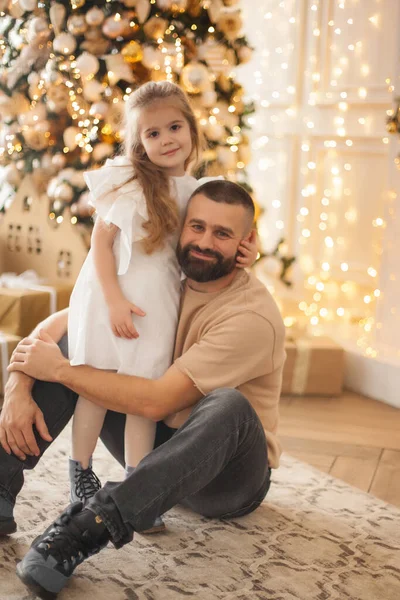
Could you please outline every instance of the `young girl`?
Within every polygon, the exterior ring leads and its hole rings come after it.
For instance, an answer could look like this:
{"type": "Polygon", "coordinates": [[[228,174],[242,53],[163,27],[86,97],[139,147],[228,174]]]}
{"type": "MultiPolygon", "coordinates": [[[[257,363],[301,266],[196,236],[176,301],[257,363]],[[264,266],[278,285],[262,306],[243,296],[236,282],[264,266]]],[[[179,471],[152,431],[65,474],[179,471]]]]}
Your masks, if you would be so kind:
{"type": "MultiPolygon", "coordinates": [[[[200,143],[196,120],[185,94],[177,85],[165,81],[146,83],[129,96],[126,104],[125,155],[106,162],[105,167],[84,174],[97,215],[92,236],[92,247],[82,268],[71,297],[68,328],[69,354],[72,366],[82,364],[153,379],[160,377],[171,364],[180,298],[181,274],[175,253],[181,225],[189,197],[201,182],[186,173],[189,164],[198,158],[200,143]]],[[[92,455],[104,421],[106,410],[80,396],[74,414],[72,436],[72,453],[70,461],[71,501],[87,502],[101,486],[92,469],[92,455]]],[[[127,415],[125,433],[126,477],[130,474],[144,456],[153,450],[156,423],[139,416],[127,415]]],[[[239,266],[250,266],[255,260],[256,248],[254,243],[242,242],[239,266]]],[[[155,524],[154,531],[165,527],[160,518],[155,524]]]]}

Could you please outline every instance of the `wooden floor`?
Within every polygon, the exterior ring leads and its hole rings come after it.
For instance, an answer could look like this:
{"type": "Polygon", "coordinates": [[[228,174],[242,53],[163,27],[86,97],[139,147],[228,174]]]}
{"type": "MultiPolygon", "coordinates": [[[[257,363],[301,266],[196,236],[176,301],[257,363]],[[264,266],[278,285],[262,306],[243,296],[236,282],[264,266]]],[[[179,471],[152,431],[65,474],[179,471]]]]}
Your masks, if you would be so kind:
{"type": "Polygon", "coordinates": [[[289,454],[311,465],[375,496],[400,507],[400,410],[350,392],[345,392],[341,398],[289,397],[281,398],[281,416],[279,434],[284,450],[289,454]]]}

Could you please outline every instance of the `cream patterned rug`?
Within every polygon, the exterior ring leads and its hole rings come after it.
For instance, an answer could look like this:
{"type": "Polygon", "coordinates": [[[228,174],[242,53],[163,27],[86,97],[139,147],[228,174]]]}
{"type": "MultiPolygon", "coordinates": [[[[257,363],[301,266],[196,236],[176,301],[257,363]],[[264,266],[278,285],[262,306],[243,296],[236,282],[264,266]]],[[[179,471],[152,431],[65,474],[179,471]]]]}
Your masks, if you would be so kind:
{"type": "MultiPolygon", "coordinates": [[[[179,507],[166,514],[167,533],[144,537],[137,535],[132,543],[117,551],[111,546],[79,567],[68,587],[59,596],[60,600],[229,600],[398,600],[400,596],[400,510],[380,501],[285,455],[281,468],[274,475],[274,482],[264,504],[254,514],[229,522],[205,519],[179,507]]],[[[12,537],[0,540],[0,600],[32,600],[14,573],[16,564],[27,550],[30,542],[66,506],[68,496],[67,473],[68,432],[64,432],[49,451],[36,471],[27,474],[27,482],[15,511],[20,531],[12,537]]],[[[97,470],[102,479],[120,480],[123,473],[101,446],[97,452],[97,470]]]]}

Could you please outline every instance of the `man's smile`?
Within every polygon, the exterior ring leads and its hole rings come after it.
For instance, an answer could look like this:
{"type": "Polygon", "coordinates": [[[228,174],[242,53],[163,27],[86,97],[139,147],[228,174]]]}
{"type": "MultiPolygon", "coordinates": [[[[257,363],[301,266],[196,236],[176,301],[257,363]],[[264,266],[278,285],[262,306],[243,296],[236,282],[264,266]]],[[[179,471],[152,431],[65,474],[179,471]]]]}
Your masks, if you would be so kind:
{"type": "Polygon", "coordinates": [[[206,260],[210,260],[215,259],[215,257],[201,253],[195,250],[191,249],[189,253],[195,257],[201,258],[206,260]]]}

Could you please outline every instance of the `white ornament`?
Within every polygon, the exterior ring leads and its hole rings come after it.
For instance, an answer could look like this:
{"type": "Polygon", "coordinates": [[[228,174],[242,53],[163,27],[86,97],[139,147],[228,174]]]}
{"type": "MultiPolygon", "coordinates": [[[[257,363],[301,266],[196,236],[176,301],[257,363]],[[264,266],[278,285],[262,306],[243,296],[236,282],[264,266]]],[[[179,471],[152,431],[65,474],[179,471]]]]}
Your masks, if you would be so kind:
{"type": "Polygon", "coordinates": [[[49,37],[51,32],[49,28],[47,20],[42,17],[34,17],[28,21],[27,41],[30,43],[36,40],[40,37],[46,38],[49,37]]]}
{"type": "Polygon", "coordinates": [[[8,183],[13,186],[17,186],[20,182],[21,180],[21,176],[17,168],[14,164],[10,164],[5,167],[4,168],[2,172],[2,177],[4,177],[4,181],[8,183]]]}
{"type": "Polygon", "coordinates": [[[241,46],[237,52],[240,62],[240,63],[244,64],[250,61],[252,57],[252,49],[246,46],[241,46]]]}
{"type": "Polygon", "coordinates": [[[80,130],[77,128],[72,126],[70,127],[69,127],[64,131],[63,138],[65,144],[71,151],[75,149],[77,147],[78,141],[77,137],[80,133],[80,130]]]}
{"type": "Polygon", "coordinates": [[[68,55],[73,53],[76,47],[76,39],[71,34],[67,33],[62,33],[54,38],[53,45],[53,49],[57,52],[61,54],[68,55]]]}
{"type": "Polygon", "coordinates": [[[72,34],[76,36],[81,35],[85,33],[88,27],[88,25],[84,15],[73,15],[68,18],[67,27],[68,31],[72,34]]]}
{"type": "Polygon", "coordinates": [[[219,18],[224,7],[222,0],[211,0],[211,1],[208,7],[208,13],[210,20],[214,23],[216,23],[219,18]]]}
{"type": "Polygon", "coordinates": [[[136,13],[138,17],[138,19],[141,24],[145,22],[149,16],[150,14],[151,8],[149,0],[137,0],[136,3],[136,13]]]}
{"type": "Polygon", "coordinates": [[[21,35],[14,29],[9,32],[8,39],[9,44],[14,48],[18,50],[19,48],[20,50],[23,45],[23,39],[21,35]]]}
{"type": "Polygon", "coordinates": [[[21,8],[25,11],[32,11],[36,8],[37,4],[37,1],[35,0],[19,0],[19,4],[21,8]]]}
{"type": "Polygon", "coordinates": [[[213,40],[209,39],[198,47],[198,58],[207,62],[207,64],[212,70],[215,74],[219,74],[224,72],[227,70],[227,66],[223,62],[226,57],[226,47],[223,45],[213,40]]]}
{"type": "Polygon", "coordinates": [[[24,132],[24,138],[27,145],[34,150],[38,151],[42,150],[48,146],[48,142],[43,132],[37,130],[33,127],[24,132]]]}
{"type": "Polygon", "coordinates": [[[86,21],[88,25],[95,25],[93,26],[101,25],[105,18],[104,14],[102,10],[96,6],[95,6],[86,12],[86,21]]]}
{"type": "Polygon", "coordinates": [[[40,77],[38,73],[34,72],[33,72],[29,74],[27,78],[29,85],[31,85],[33,86],[38,84],[40,80],[40,77]]]}
{"type": "Polygon", "coordinates": [[[53,197],[57,199],[69,202],[73,199],[74,192],[70,185],[69,185],[65,182],[64,182],[60,184],[55,188],[53,197]]]}
{"type": "Polygon", "coordinates": [[[114,153],[114,149],[113,145],[102,142],[95,145],[92,154],[93,158],[96,162],[100,162],[114,153]]]}
{"type": "MultiPolygon", "coordinates": [[[[20,5],[19,2],[7,2],[8,6],[8,10],[10,14],[13,18],[18,19],[22,17],[24,12],[24,11],[20,5]]],[[[1,10],[3,11],[3,7],[1,10]]]]}
{"type": "Polygon", "coordinates": [[[133,82],[134,80],[133,75],[129,66],[124,60],[123,56],[120,54],[113,55],[108,55],[104,57],[106,63],[108,74],[109,84],[113,87],[122,79],[128,82],[133,82]]]}
{"type": "Polygon", "coordinates": [[[59,182],[58,178],[54,177],[56,178],[51,179],[49,182],[47,189],[47,194],[49,198],[54,198],[54,194],[55,190],[59,184],[59,182]]]}
{"type": "Polygon", "coordinates": [[[84,174],[83,170],[74,169],[72,174],[68,179],[69,181],[73,186],[81,189],[86,188],[86,183],[84,178],[84,174]]]}
{"type": "Polygon", "coordinates": [[[208,139],[212,141],[221,141],[226,133],[225,128],[220,124],[216,123],[214,124],[208,123],[205,128],[205,133],[208,139]]]}
{"type": "Polygon", "coordinates": [[[109,109],[109,105],[105,102],[94,102],[91,107],[89,111],[90,115],[95,117],[96,118],[100,119],[104,119],[106,116],[109,109]]]}
{"type": "Polygon", "coordinates": [[[171,9],[172,5],[174,2],[174,0],[157,0],[157,5],[160,9],[161,10],[166,11],[171,9]]]}
{"type": "Polygon", "coordinates": [[[83,52],[76,60],[76,67],[80,72],[81,76],[85,78],[95,75],[99,69],[99,62],[97,58],[91,54],[87,52],[83,52]]]}
{"type": "Polygon", "coordinates": [[[213,90],[209,90],[202,93],[202,101],[204,106],[208,108],[214,106],[217,100],[217,93],[213,90]]]}
{"type": "Polygon", "coordinates": [[[178,11],[182,11],[186,10],[188,2],[188,0],[157,0],[157,5],[160,9],[161,10],[165,11],[169,10],[178,11]]]}
{"type": "Polygon", "coordinates": [[[104,91],[104,88],[100,82],[94,79],[85,82],[83,86],[83,97],[90,102],[97,102],[101,100],[102,95],[104,91]]]}
{"type": "Polygon", "coordinates": [[[18,121],[21,126],[33,126],[45,120],[47,113],[46,107],[41,103],[37,104],[37,105],[27,112],[22,113],[18,115],[18,121]]]}
{"type": "Polygon", "coordinates": [[[281,265],[279,260],[275,257],[267,257],[263,259],[262,264],[263,270],[265,269],[266,272],[274,276],[275,277],[280,274],[281,269],[281,265]]]}
{"type": "Polygon", "coordinates": [[[50,85],[47,89],[47,102],[48,108],[52,111],[56,113],[62,112],[68,105],[69,101],[69,95],[67,87],[63,85],[50,85]]]}
{"type": "Polygon", "coordinates": [[[224,168],[228,170],[236,168],[236,158],[234,153],[227,147],[222,146],[217,148],[217,156],[218,160],[224,167],[224,168]]]}
{"type": "Polygon", "coordinates": [[[62,30],[65,19],[66,13],[66,8],[62,4],[56,3],[52,3],[49,12],[50,16],[50,20],[53,26],[56,36],[60,34],[62,30]]]}
{"type": "Polygon", "coordinates": [[[153,69],[156,67],[160,67],[164,62],[163,52],[159,49],[149,45],[145,45],[143,48],[143,57],[141,62],[145,67],[149,69],[153,69]]]}
{"type": "Polygon", "coordinates": [[[186,91],[191,94],[197,94],[206,91],[210,81],[210,73],[206,66],[199,62],[190,62],[182,69],[181,76],[181,81],[186,91]]]}
{"type": "Polygon", "coordinates": [[[41,158],[40,165],[43,169],[50,170],[54,171],[54,165],[52,161],[52,157],[51,155],[46,153],[41,158]]]}
{"type": "Polygon", "coordinates": [[[61,169],[65,166],[67,160],[65,155],[58,153],[52,157],[52,163],[56,168],[61,169]]]}
{"type": "Polygon", "coordinates": [[[43,120],[36,123],[35,128],[36,131],[41,133],[45,133],[49,130],[50,124],[48,120],[43,120]]]}
{"type": "Polygon", "coordinates": [[[116,39],[116,38],[121,36],[126,28],[130,25],[127,20],[122,18],[118,19],[114,16],[106,19],[102,27],[103,33],[108,37],[112,39],[116,39]]]}

